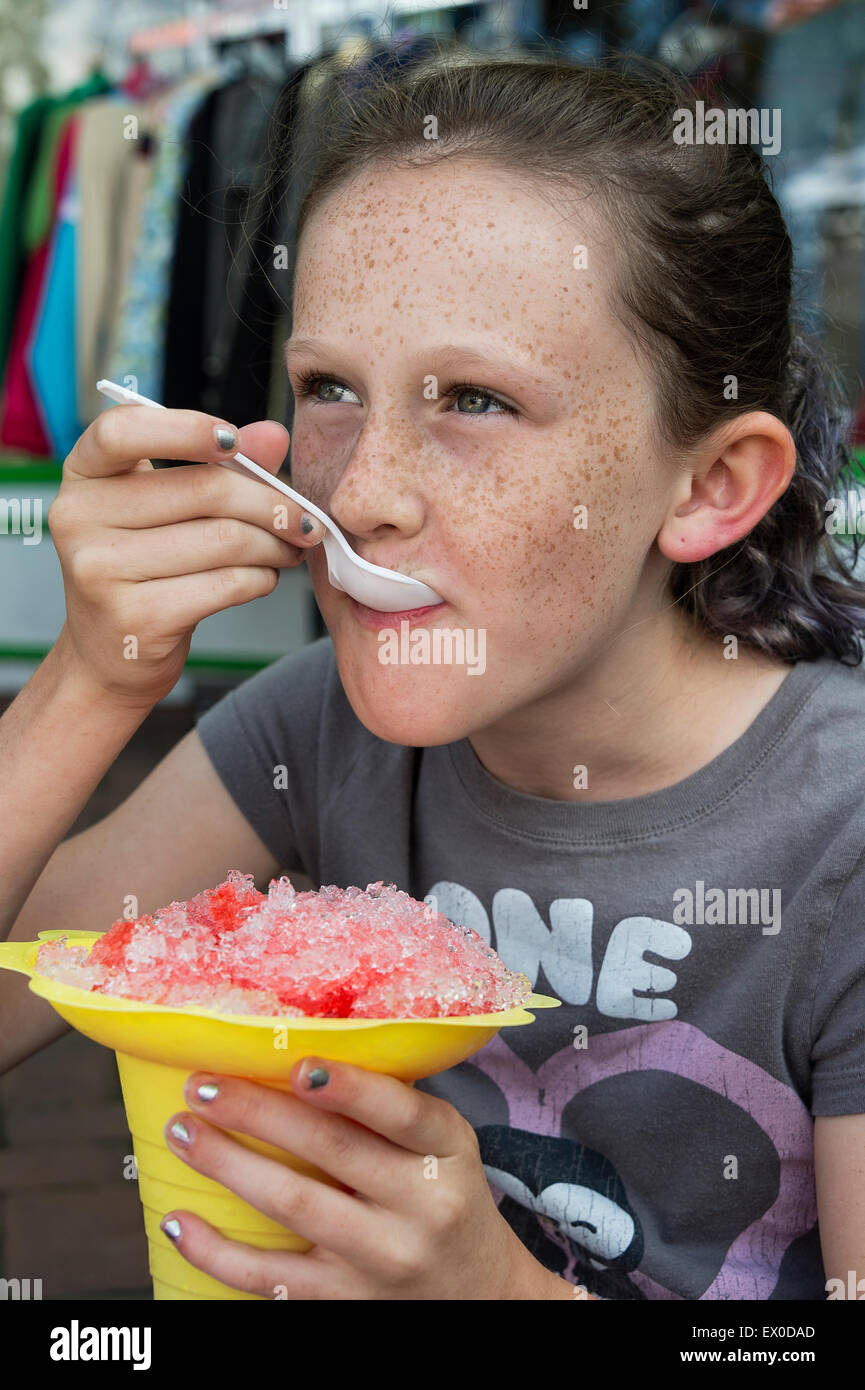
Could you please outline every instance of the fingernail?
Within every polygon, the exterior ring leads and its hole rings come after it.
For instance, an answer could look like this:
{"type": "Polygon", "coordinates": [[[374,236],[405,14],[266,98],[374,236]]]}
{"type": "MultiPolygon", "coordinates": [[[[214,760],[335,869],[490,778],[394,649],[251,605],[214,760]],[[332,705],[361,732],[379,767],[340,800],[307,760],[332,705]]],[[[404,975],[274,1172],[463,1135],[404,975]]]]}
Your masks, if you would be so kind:
{"type": "Polygon", "coordinates": [[[319,520],[304,512],[301,519],[301,531],[306,536],[310,536],[315,535],[318,542],[323,536],[325,528],[319,520]]]}
{"type": "Polygon", "coordinates": [[[324,1068],[320,1067],[316,1067],[304,1075],[303,1080],[305,1085],[310,1089],[315,1089],[323,1086],[329,1081],[329,1072],[324,1068]]]}
{"type": "Polygon", "coordinates": [[[214,434],[218,447],[224,451],[232,451],[236,449],[237,438],[235,432],[225,427],[215,427],[214,434]]]}
{"type": "Polygon", "coordinates": [[[175,1141],[183,1146],[187,1146],[190,1141],[190,1136],[186,1127],[183,1123],[178,1121],[171,1125],[170,1132],[175,1141]]]}
{"type": "Polygon", "coordinates": [[[176,1218],[162,1222],[160,1227],[164,1232],[172,1241],[176,1241],[182,1233],[182,1229],[180,1223],[176,1218]]]}
{"type": "Polygon", "coordinates": [[[215,1083],[203,1083],[197,1087],[197,1096],[201,1101],[208,1102],[216,1098],[219,1092],[219,1086],[215,1083]]]}

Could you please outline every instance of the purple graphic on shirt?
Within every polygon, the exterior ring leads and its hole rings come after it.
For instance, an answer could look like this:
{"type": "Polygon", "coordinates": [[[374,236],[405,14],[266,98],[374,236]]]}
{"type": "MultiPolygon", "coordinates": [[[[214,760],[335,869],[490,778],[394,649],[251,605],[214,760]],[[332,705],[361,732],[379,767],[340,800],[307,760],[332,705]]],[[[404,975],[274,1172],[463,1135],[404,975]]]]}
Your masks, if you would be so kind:
{"type": "MultiPolygon", "coordinates": [[[[563,1111],[574,1096],[598,1082],[627,1073],[651,1070],[672,1073],[708,1088],[749,1114],[773,1143],[779,1159],[779,1188],[775,1202],[734,1240],[715,1279],[701,1295],[701,1299],[764,1300],[773,1292],[786,1248],[812,1228],[818,1216],[813,1171],[813,1117],[794,1091],[751,1061],[717,1044],[693,1025],[677,1020],[637,1026],[591,1037],[586,1050],[568,1046],[549,1058],[535,1074],[498,1035],[470,1060],[495,1083],[508,1101],[510,1127],[538,1134],[560,1134],[563,1111]]],[[[628,1277],[651,1299],[677,1299],[682,1296],[634,1269],[628,1277]]]]}

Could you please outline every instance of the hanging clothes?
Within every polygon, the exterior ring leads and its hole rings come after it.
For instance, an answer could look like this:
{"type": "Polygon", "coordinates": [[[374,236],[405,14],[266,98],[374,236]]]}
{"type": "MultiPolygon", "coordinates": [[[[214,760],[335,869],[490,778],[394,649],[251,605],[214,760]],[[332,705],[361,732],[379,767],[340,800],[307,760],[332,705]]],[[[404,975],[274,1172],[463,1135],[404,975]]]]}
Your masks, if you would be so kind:
{"type": "Polygon", "coordinates": [[[77,406],[77,387],[75,329],[76,318],[75,279],[76,240],[79,215],[79,192],[73,157],[81,118],[76,115],[69,120],[67,132],[70,148],[67,172],[59,204],[42,290],[41,300],[25,355],[37,410],[53,456],[62,459],[69,453],[83,429],[77,406]]]}
{"type": "Polygon", "coordinates": [[[70,116],[88,100],[112,90],[110,85],[101,73],[97,72],[86,82],[53,101],[45,117],[34,165],[30,173],[26,198],[22,211],[22,235],[25,248],[32,252],[44,245],[50,235],[57,206],[57,163],[60,156],[61,135],[70,116]]]}
{"type": "Polygon", "coordinates": [[[108,375],[121,383],[133,378],[136,391],[158,400],[162,384],[168,294],[181,187],[185,168],[185,142],[190,121],[219,75],[212,70],[188,78],[177,87],[155,98],[159,117],[155,133],[157,147],[149,189],[121,302],[118,325],[108,375]]]}
{"type": "Polygon", "coordinates": [[[44,96],[36,99],[23,109],[18,116],[13,148],[8,168],[0,215],[0,375],[4,368],[13,331],[21,282],[26,269],[27,256],[22,237],[23,208],[26,201],[29,179],[36,156],[46,116],[54,101],[51,97],[44,96]]]}
{"type": "MultiPolygon", "coordinates": [[[[278,238],[275,201],[268,183],[274,131],[284,132],[289,140],[295,124],[297,95],[310,65],[297,65],[275,93],[267,84],[258,84],[258,104],[269,106],[267,129],[262,119],[258,134],[258,151],[254,153],[255,131],[250,127],[237,145],[236,184],[219,193],[219,168],[232,167],[231,112],[237,94],[230,90],[226,107],[221,106],[225,96],[216,98],[208,111],[203,109],[189,175],[191,182],[173,274],[163,398],[167,404],[186,405],[198,399],[201,408],[240,424],[266,417],[274,367],[272,350],[274,323],[283,305],[271,278],[278,238]],[[208,225],[204,212],[214,209],[214,197],[233,219],[228,225],[208,225]],[[198,275],[194,265],[196,250],[200,258],[198,275]]],[[[276,180],[280,186],[288,176],[288,162],[280,157],[276,180]]]]}
{"type": "MultiPolygon", "coordinates": [[[[0,441],[5,447],[42,457],[54,456],[45,425],[43,414],[36,399],[30,370],[29,351],[43,297],[43,285],[49,262],[50,244],[48,238],[31,254],[24,280],[8,355],[0,405],[0,441]]],[[[50,177],[53,183],[52,202],[56,212],[66,184],[72,160],[75,118],[67,112],[64,125],[60,129],[49,157],[42,159],[39,178],[50,177]]],[[[30,221],[29,234],[33,235],[42,222],[43,191],[40,187],[35,191],[40,213],[30,221]]],[[[59,360],[56,367],[58,374],[65,368],[59,360]]],[[[45,135],[53,128],[46,123],[45,135]]]]}
{"type": "Polygon", "coordinates": [[[106,374],[113,352],[123,287],[126,282],[152,170],[153,143],[148,134],[153,118],[152,101],[135,102],[122,92],[87,102],[81,109],[76,158],[80,212],[76,243],[75,284],[75,343],[77,411],[85,426],[101,412],[105,400],[95,389],[96,379],[106,374]]]}
{"type": "Polygon", "coordinates": [[[49,244],[71,153],[66,135],[71,116],[88,100],[111,89],[106,77],[97,70],[87,81],[59,96],[39,98],[24,109],[19,117],[15,146],[7,177],[0,220],[0,368],[3,382],[0,391],[0,445],[40,457],[51,456],[51,447],[33,391],[28,354],[49,260],[49,244]]]}
{"type": "Polygon", "coordinates": [[[9,347],[0,401],[0,444],[7,449],[34,455],[40,458],[51,457],[51,450],[34,397],[25,352],[35,319],[49,250],[47,245],[31,257],[26,270],[19,297],[15,322],[9,347]]]}
{"type": "Polygon", "coordinates": [[[281,351],[291,326],[297,214],[321,152],[322,102],[337,104],[337,126],[351,117],[355,95],[377,74],[417,62],[442,48],[441,35],[401,33],[397,42],[351,38],[299,64],[250,49],[172,84],[147,69],[135,91],[113,91],[101,74],[58,98],[40,98],[20,113],[0,220],[0,353],[0,446],[40,457],[63,457],[79,434],[106,406],[94,383],[100,376],[124,381],[167,405],[208,411],[242,424],[268,416],[291,424],[292,399],[281,351]]]}
{"type": "Polygon", "coordinates": [[[246,264],[249,203],[255,189],[273,111],[285,80],[253,73],[239,76],[211,90],[189,128],[187,173],[182,188],[171,276],[161,399],[167,406],[183,406],[225,415],[241,424],[260,416],[266,398],[270,361],[259,353],[249,358],[234,390],[223,378],[239,315],[239,305],[232,300],[232,292],[242,292],[242,282],[233,270],[238,263],[246,264]]]}

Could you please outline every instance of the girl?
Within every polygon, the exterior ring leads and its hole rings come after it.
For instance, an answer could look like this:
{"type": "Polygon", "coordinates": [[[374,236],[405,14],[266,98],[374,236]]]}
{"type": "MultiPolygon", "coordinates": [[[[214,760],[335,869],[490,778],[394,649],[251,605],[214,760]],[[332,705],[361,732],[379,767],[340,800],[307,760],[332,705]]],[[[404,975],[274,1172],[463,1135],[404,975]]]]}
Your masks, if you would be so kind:
{"type": "MultiPolygon", "coordinates": [[[[171,1150],[314,1242],[305,1256],[235,1245],[189,1212],[166,1213],[165,1230],[188,1260],[231,1285],[273,1298],[397,1298],[820,1299],[865,1264],[865,1213],[859,1176],[865,1133],[865,936],[860,925],[865,823],[861,591],[825,531],[826,508],[848,457],[815,360],[790,328],[791,245],[757,153],[745,145],[678,143],[673,125],[695,94],[663,69],[580,68],[558,60],[466,59],[388,75],[338,114],[301,210],[287,369],[295,398],[291,466],[296,486],[331,514],[363,557],[431,584],[443,604],[406,614],[376,613],[329,586],[316,532],[277,533],[267,490],[222,468],[152,471],[148,455],[210,461],[238,447],[232,425],[197,413],[124,407],[104,413],[74,446],[49,520],[64,570],[68,617],[57,644],[0,724],[15,813],[3,826],[10,935],[30,939],[61,909],[70,929],[113,920],[129,891],[144,912],[218,881],[231,866],[268,877],[305,871],[316,884],[391,881],[486,935],[508,963],[563,1003],[523,1029],[505,1030],[470,1061],[414,1087],[315,1057],[298,1067],[290,1097],[235,1079],[191,1077],[187,1113],[165,1118],[171,1150]],[[265,594],[304,553],[330,636],[272,665],[214,707],[117,812],[69,842],[60,839],[133,730],[179,677],[194,624],[209,612],[265,594]],[[238,1147],[231,1128],[286,1147],[341,1181],[329,1189],[238,1147]],[[137,661],[122,657],[127,633],[139,636],[137,661]],[[439,1158],[437,1181],[423,1179],[428,1156],[439,1158]]],[[[2,980],[7,1067],[64,1031],[55,1013],[12,977],[2,980]]],[[[261,421],[240,430],[240,448],[276,470],[288,440],[279,424],[261,421]]]]}

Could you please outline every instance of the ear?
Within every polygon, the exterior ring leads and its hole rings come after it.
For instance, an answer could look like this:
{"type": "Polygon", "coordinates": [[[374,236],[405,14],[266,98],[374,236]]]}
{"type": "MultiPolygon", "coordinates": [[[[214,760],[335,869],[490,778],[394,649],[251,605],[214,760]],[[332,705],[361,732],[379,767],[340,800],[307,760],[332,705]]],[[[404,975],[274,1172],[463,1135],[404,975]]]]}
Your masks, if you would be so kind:
{"type": "Polygon", "coordinates": [[[659,549],[669,559],[683,563],[700,560],[728,547],[749,533],[788,487],[795,471],[796,447],[790,431],[775,415],[757,410],[737,418],[712,435],[691,460],[688,469],[674,489],[672,502],[656,539],[659,549]]]}

